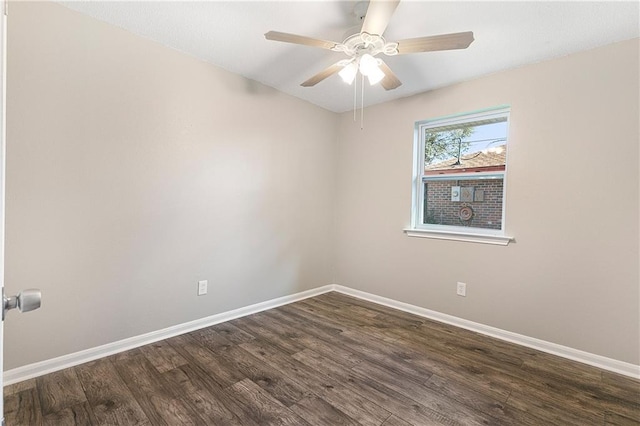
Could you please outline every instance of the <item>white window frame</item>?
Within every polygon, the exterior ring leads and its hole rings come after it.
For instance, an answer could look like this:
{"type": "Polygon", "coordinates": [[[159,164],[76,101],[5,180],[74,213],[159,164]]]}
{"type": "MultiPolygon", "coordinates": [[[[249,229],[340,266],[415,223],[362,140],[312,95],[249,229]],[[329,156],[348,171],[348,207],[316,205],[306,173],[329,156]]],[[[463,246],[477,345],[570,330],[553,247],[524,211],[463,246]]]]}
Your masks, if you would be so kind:
{"type": "Polygon", "coordinates": [[[414,143],[414,160],[411,223],[410,227],[404,230],[408,236],[483,243],[489,244],[506,245],[514,239],[505,234],[506,216],[506,192],[508,166],[505,165],[505,172],[452,173],[426,177],[424,173],[425,166],[424,159],[426,133],[427,129],[453,125],[457,125],[495,118],[507,118],[507,159],[509,154],[508,142],[510,106],[500,106],[473,112],[448,116],[415,122],[414,143]],[[452,180],[475,179],[480,178],[503,178],[503,192],[501,230],[423,223],[424,207],[424,185],[425,181],[442,180],[452,180]]]}

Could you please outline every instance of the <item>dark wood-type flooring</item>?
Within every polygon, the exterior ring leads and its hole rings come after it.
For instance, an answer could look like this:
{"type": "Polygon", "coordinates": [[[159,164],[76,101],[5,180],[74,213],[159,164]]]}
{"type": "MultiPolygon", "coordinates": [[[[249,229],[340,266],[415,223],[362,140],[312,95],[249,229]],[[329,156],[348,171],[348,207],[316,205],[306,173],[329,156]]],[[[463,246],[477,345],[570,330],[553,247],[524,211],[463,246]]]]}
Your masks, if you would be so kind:
{"type": "Polygon", "coordinates": [[[274,425],[377,425],[392,426],[423,425],[640,425],[640,382],[616,374],[339,294],[330,293],[186,334],[10,386],[5,388],[5,412],[7,425],[274,425]]]}

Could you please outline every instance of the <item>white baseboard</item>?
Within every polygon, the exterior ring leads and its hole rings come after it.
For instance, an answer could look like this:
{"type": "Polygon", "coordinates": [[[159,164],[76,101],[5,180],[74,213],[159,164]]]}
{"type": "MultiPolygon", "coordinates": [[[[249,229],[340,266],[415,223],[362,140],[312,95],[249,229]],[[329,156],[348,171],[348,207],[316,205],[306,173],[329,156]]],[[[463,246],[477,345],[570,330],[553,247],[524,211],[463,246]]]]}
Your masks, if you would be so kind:
{"type": "Polygon", "coordinates": [[[338,292],[375,303],[441,322],[513,343],[600,368],[634,378],[640,379],[640,366],[553,343],[504,330],[471,321],[406,303],[364,292],[339,285],[334,285],[333,289],[338,292]]]}
{"type": "Polygon", "coordinates": [[[240,308],[137,336],[70,354],[5,371],[4,376],[4,385],[8,385],[84,363],[199,329],[315,296],[332,291],[338,292],[375,303],[476,332],[506,341],[528,347],[631,377],[640,379],[640,366],[597,355],[549,342],[500,329],[384,297],[338,285],[332,284],[240,308]]]}
{"type": "Polygon", "coordinates": [[[240,308],[148,333],[55,358],[4,371],[4,386],[8,385],[71,367],[104,357],[179,335],[234,319],[249,315],[290,303],[319,295],[334,290],[334,285],[327,285],[321,287],[274,299],[240,308]]]}

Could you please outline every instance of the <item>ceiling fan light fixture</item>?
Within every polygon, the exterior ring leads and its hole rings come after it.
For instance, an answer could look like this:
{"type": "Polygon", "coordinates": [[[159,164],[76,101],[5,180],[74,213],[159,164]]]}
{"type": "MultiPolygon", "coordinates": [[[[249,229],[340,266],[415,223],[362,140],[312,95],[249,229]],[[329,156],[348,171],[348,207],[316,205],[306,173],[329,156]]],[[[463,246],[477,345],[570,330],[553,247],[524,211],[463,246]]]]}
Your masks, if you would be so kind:
{"type": "Polygon", "coordinates": [[[384,72],[378,67],[375,67],[370,70],[368,75],[367,75],[370,85],[374,85],[380,82],[385,76],[384,72]]]}
{"type": "Polygon", "coordinates": [[[368,78],[370,85],[374,85],[381,81],[385,76],[384,72],[380,68],[380,60],[375,58],[369,54],[365,54],[360,58],[359,65],[359,69],[362,74],[368,78]]]}
{"type": "Polygon", "coordinates": [[[361,73],[365,76],[369,76],[370,73],[377,69],[379,70],[378,61],[371,55],[367,53],[362,56],[359,61],[359,69],[361,73]]]}
{"type": "MultiPolygon", "coordinates": [[[[346,83],[352,85],[359,72],[363,77],[367,75],[370,85],[380,84],[387,91],[397,89],[402,83],[387,64],[376,56],[382,54],[389,56],[426,52],[465,49],[474,41],[473,31],[443,34],[387,42],[383,35],[400,0],[352,0],[360,3],[354,4],[354,16],[363,21],[361,26],[357,25],[348,30],[342,43],[275,31],[265,32],[265,39],[270,40],[314,47],[342,53],[348,58],[333,64],[301,83],[302,87],[311,87],[338,73],[346,83]]],[[[362,102],[364,106],[364,88],[362,94],[362,102]]],[[[354,96],[358,92],[354,89],[354,96]]]]}
{"type": "Polygon", "coordinates": [[[351,85],[355,79],[356,75],[358,71],[358,66],[353,62],[351,62],[351,63],[344,67],[339,73],[339,75],[345,83],[351,85]]]}

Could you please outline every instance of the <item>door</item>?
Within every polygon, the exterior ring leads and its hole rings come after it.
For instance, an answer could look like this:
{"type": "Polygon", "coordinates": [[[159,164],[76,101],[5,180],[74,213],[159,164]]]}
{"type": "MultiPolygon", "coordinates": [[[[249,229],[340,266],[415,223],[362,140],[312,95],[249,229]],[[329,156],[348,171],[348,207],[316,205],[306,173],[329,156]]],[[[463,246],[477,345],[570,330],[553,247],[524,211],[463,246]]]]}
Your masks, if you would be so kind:
{"type": "MultiPolygon", "coordinates": [[[[3,326],[7,311],[18,308],[22,313],[40,308],[41,292],[36,289],[23,290],[18,295],[7,297],[4,292],[4,263],[5,219],[5,199],[6,125],[6,72],[7,42],[7,0],[0,0],[2,4],[2,12],[0,22],[0,124],[0,287],[2,296],[0,310],[2,314],[2,321],[0,321],[0,372],[3,372],[3,326]]],[[[3,374],[0,374],[0,410],[1,426],[5,425],[4,413],[3,374]]]]}

